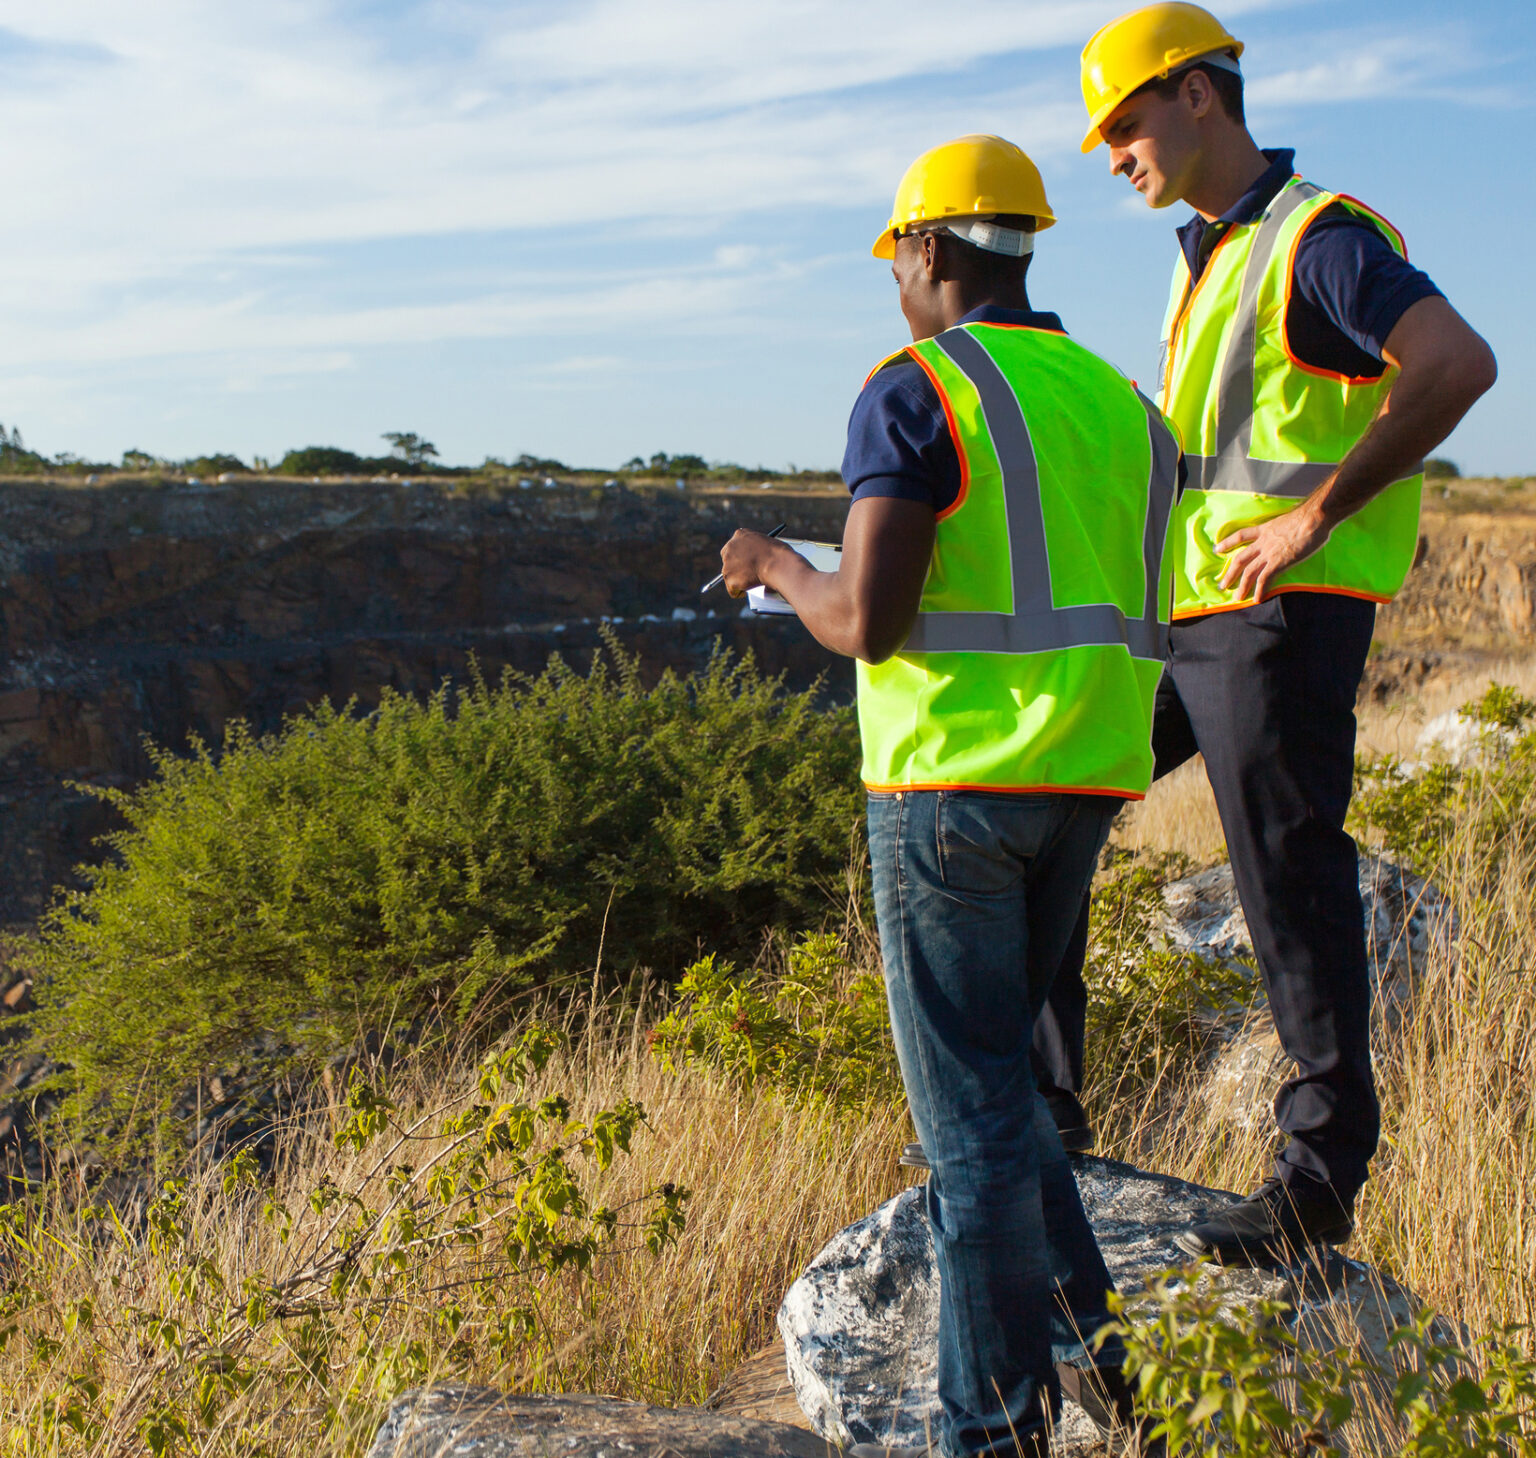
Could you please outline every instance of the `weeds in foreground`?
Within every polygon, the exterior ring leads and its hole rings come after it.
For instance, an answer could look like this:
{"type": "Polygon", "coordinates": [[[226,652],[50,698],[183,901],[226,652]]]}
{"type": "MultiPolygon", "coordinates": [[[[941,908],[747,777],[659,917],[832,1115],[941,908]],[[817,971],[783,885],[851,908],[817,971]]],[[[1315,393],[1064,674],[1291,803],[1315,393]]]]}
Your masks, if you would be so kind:
{"type": "Polygon", "coordinates": [[[1372,1355],[1357,1339],[1319,1348],[1299,1339],[1287,1304],[1272,1300],[1237,1309],[1223,1294],[1220,1277],[1197,1268],[1153,1275],[1141,1294],[1111,1300],[1118,1319],[1098,1339],[1119,1335],[1140,1403],[1172,1457],[1210,1452],[1240,1458],[1312,1458],[1353,1453],[1408,1458],[1527,1458],[1536,1453],[1536,1363],[1507,1330],[1465,1349],[1447,1340],[1439,1323],[1427,1310],[1389,1335],[1385,1351],[1372,1355]]]}
{"type": "Polygon", "coordinates": [[[646,1052],[644,1011],[604,1004],[559,1046],[533,1028],[491,1060],[444,1068],[424,1058],[352,1080],[330,1108],[313,1109],[283,1127],[269,1174],[243,1159],[190,1168],[180,1180],[143,1189],[117,1181],[89,1195],[64,1178],[5,1210],[0,1226],[0,1433],[19,1456],[124,1453],[353,1458],[367,1448],[390,1397],[405,1385],[458,1380],[519,1391],[595,1391],[669,1404],[700,1404],[723,1376],[769,1341],[782,1293],[829,1236],[900,1188],[893,1152],[906,1136],[903,1116],[888,1110],[840,1121],[692,1068],[671,1076],[646,1052]]]}

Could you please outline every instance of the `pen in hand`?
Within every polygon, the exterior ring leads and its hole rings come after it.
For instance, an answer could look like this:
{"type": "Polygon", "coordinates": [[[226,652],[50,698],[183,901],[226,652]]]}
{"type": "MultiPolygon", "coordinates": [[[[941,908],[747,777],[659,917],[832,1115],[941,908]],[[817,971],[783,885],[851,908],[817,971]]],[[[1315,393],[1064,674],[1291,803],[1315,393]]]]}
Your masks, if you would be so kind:
{"type": "MultiPolygon", "coordinates": [[[[701,595],[705,594],[724,582],[724,576],[723,571],[705,584],[700,590],[701,595]]],[[[780,523],[764,535],[775,539],[786,529],[787,523],[780,523]]]]}

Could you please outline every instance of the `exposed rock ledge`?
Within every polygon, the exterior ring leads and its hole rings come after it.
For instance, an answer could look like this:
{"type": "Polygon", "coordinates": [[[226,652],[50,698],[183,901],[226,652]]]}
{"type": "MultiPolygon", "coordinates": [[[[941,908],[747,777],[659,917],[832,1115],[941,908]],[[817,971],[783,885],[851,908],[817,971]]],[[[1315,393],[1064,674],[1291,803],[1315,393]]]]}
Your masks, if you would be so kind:
{"type": "Polygon", "coordinates": [[[569,1395],[543,1397],[506,1396],[487,1388],[447,1386],[408,1392],[395,1400],[366,1458],[548,1458],[556,1453],[562,1458],[827,1458],[835,1451],[825,1440],[799,1428],[696,1409],[668,1409],[597,1396],[569,1395]]]}
{"type": "MultiPolygon", "coordinates": [[[[921,1188],[906,1191],[834,1237],[787,1294],[778,1317],[796,1397],[817,1433],[837,1443],[880,1441],[917,1445],[937,1419],[936,1358],[939,1285],[921,1188]]],[[[1079,1187],[1111,1274],[1121,1292],[1139,1291],[1146,1276],[1188,1263],[1171,1239],[1178,1230],[1222,1207],[1235,1196],[1104,1159],[1087,1158],[1076,1164],[1079,1187]]],[[[1288,1302],[1302,1342],[1326,1349],[1352,1339],[1385,1361],[1387,1334],[1410,1318],[1419,1304],[1409,1291],[1370,1267],[1334,1254],[1319,1262],[1222,1272],[1222,1286],[1234,1304],[1249,1305],[1265,1298],[1288,1302]]],[[[1104,1450],[1087,1416],[1067,1403],[1055,1438],[1058,1452],[1078,1458],[1104,1450]]]]}

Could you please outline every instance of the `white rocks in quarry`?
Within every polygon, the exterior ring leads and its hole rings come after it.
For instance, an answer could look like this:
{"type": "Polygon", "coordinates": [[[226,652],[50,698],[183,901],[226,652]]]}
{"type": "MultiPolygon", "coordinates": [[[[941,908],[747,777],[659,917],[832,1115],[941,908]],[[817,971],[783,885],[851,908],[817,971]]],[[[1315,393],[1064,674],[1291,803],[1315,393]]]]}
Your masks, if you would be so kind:
{"type": "MultiPolygon", "coordinates": [[[[1422,760],[1443,760],[1459,766],[1475,765],[1510,748],[1520,737],[1517,733],[1501,726],[1486,724],[1453,709],[1429,719],[1416,738],[1415,750],[1422,760]]],[[[1408,771],[1424,768],[1423,762],[1403,766],[1408,771]]]]}
{"type": "MultiPolygon", "coordinates": [[[[937,1423],[936,1366],[938,1284],[922,1189],[908,1190],[834,1237],[787,1293],[777,1317],[796,1398],[817,1433],[830,1441],[918,1444],[937,1423]]],[[[1172,1239],[1181,1228],[1216,1211],[1238,1197],[1091,1156],[1076,1163],[1080,1191],[1113,1279],[1122,1292],[1135,1293],[1149,1275],[1188,1264],[1172,1239]]],[[[1409,1292],[1369,1266],[1330,1253],[1314,1262],[1220,1272],[1223,1289],[1235,1306],[1268,1298],[1287,1302],[1303,1342],[1329,1349],[1348,1337],[1385,1360],[1388,1334],[1408,1320],[1418,1305],[1409,1292]]],[[[1085,1414],[1065,1403],[1053,1447],[1063,1458],[1102,1454],[1102,1444],[1085,1414]]]]}

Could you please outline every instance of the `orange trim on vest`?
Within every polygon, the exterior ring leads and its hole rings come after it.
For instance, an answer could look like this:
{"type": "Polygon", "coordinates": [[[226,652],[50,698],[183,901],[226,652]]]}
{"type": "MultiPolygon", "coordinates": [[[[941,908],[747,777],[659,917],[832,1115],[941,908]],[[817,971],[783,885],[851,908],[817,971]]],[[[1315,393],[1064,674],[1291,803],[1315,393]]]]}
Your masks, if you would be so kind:
{"type": "Polygon", "coordinates": [[[935,523],[945,520],[960,508],[967,499],[970,481],[970,468],[962,437],[957,425],[950,400],[935,372],[914,346],[904,351],[918,364],[935,388],[942,406],[949,431],[956,450],[960,471],[960,486],[954,503],[935,515],[935,523]]]}
{"type": "Polygon", "coordinates": [[[967,328],[1007,329],[1036,332],[1062,337],[1067,337],[1067,331],[1061,330],[1048,329],[1041,326],[1034,326],[998,321],[981,320],[965,326],[967,328]]]}
{"type": "Polygon", "coordinates": [[[866,377],[861,388],[866,387],[871,379],[884,368],[897,359],[909,353],[908,348],[904,347],[886,356],[873,367],[866,377]]]}
{"type": "MultiPolygon", "coordinates": [[[[1299,228],[1293,241],[1286,261],[1285,284],[1281,305],[1280,329],[1282,346],[1287,360],[1297,369],[1306,374],[1345,384],[1370,384],[1379,382],[1392,366],[1384,361],[1382,371],[1376,374],[1358,376],[1314,366],[1300,359],[1292,350],[1288,330],[1288,316],[1294,282],[1295,261],[1301,242],[1309,228],[1334,204],[1330,202],[1318,208],[1299,228]]],[[[1336,201],[1346,200],[1359,206],[1395,235],[1401,245],[1402,237],[1392,225],[1357,200],[1335,192],[1331,197],[1336,201]]]]}
{"type": "Polygon", "coordinates": [[[1396,241],[1404,261],[1409,262],[1406,240],[1399,229],[1375,209],[1352,195],[1336,192],[1333,196],[1354,206],[1368,214],[1391,234],[1396,241]]]}
{"type": "MultiPolygon", "coordinates": [[[[1197,294],[1212,275],[1212,265],[1217,255],[1238,230],[1234,226],[1221,237],[1213,248],[1199,279],[1186,292],[1169,334],[1168,352],[1164,363],[1163,378],[1165,395],[1170,388],[1179,335],[1186,322],[1197,294]]],[[[1184,263],[1187,277],[1190,277],[1187,260],[1180,249],[1180,261],[1184,263]]],[[[1301,175],[1293,174],[1293,181],[1301,175]]]]}
{"type": "Polygon", "coordinates": [[[876,793],[898,793],[904,791],[935,791],[954,790],[1009,794],[1057,793],[1094,795],[1136,800],[1146,798],[1144,793],[1120,789],[1057,785],[1001,786],[993,784],[945,783],[912,783],[882,784],[864,781],[866,790],[876,793]]]}
{"type": "MultiPolygon", "coordinates": [[[[1262,602],[1286,593],[1299,592],[1308,592],[1349,597],[1381,604],[1391,602],[1391,598],[1354,589],[1298,583],[1281,585],[1269,590],[1262,602]]],[[[1173,613],[1173,621],[1180,621],[1257,606],[1260,600],[1248,599],[1242,601],[1210,607],[1173,613]]]]}

